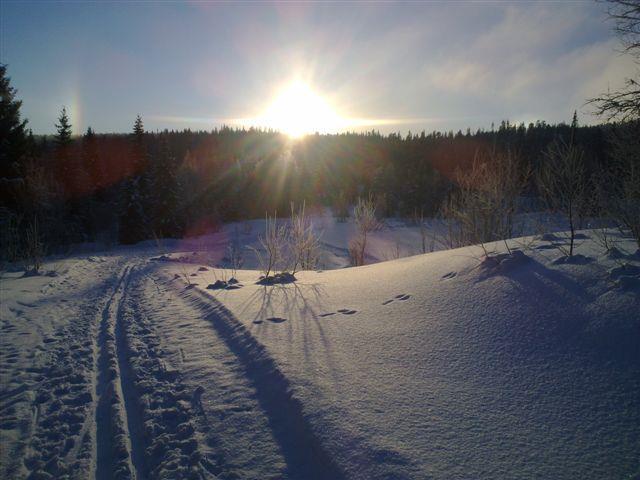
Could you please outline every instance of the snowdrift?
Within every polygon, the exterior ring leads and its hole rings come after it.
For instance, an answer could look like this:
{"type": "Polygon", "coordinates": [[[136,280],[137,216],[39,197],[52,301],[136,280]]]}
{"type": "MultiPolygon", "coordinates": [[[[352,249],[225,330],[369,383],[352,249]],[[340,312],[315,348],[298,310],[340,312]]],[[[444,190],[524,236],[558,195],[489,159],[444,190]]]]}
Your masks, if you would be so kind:
{"type": "Polygon", "coordinates": [[[0,397],[3,477],[47,475],[147,477],[384,479],[389,478],[634,478],[640,471],[640,259],[630,242],[620,240],[618,252],[605,253],[586,230],[575,259],[562,262],[552,239],[510,241],[511,255],[499,244],[489,246],[489,257],[478,247],[436,252],[357,268],[299,273],[295,282],[279,285],[257,285],[259,271],[239,271],[233,289],[206,289],[227,273],[203,264],[150,260],[158,253],[139,249],[111,256],[69,259],[55,278],[4,278],[2,288],[2,393],[0,397]]]}

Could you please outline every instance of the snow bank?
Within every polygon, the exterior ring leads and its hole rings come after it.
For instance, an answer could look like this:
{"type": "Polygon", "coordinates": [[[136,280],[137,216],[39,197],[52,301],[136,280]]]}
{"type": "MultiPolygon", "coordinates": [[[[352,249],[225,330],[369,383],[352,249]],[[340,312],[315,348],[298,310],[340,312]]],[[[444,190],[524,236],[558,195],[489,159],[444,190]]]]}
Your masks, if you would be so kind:
{"type": "MultiPolygon", "coordinates": [[[[100,478],[308,478],[331,479],[434,478],[632,478],[640,472],[640,258],[629,241],[618,239],[615,254],[604,252],[591,231],[583,231],[575,259],[560,261],[563,236],[511,240],[511,254],[499,243],[420,255],[357,268],[297,273],[295,282],[260,285],[257,270],[239,270],[234,280],[207,257],[225,238],[208,238],[201,250],[183,242],[119,249],[111,255],[76,256],[43,266],[58,276],[22,277],[20,272],[4,273],[1,284],[0,363],[0,477],[5,478],[95,477],[100,478]]],[[[386,231],[405,239],[408,227],[396,225],[386,231]]],[[[337,264],[346,258],[337,247],[332,251],[337,264]]]]}

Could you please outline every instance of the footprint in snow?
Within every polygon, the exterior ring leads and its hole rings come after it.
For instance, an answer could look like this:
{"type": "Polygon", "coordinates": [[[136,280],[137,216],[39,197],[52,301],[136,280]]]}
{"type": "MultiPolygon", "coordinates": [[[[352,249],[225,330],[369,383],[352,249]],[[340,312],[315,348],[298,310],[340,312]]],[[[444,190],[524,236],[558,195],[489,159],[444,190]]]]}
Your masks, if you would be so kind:
{"type": "Polygon", "coordinates": [[[397,300],[400,301],[405,301],[412,297],[408,294],[398,294],[392,299],[387,300],[383,302],[382,301],[382,305],[387,305],[397,300]]]}
{"type": "MultiPolygon", "coordinates": [[[[286,321],[287,319],[279,317],[271,317],[266,319],[266,321],[268,321],[272,323],[282,323],[286,321]]],[[[259,320],[255,320],[251,323],[255,324],[259,324],[258,325],[263,323],[263,320],[261,320],[257,319],[259,320]]]]}
{"type": "Polygon", "coordinates": [[[269,317],[271,318],[267,318],[266,320],[273,323],[281,323],[286,321],[286,319],[285,318],[277,317],[269,317]]]}

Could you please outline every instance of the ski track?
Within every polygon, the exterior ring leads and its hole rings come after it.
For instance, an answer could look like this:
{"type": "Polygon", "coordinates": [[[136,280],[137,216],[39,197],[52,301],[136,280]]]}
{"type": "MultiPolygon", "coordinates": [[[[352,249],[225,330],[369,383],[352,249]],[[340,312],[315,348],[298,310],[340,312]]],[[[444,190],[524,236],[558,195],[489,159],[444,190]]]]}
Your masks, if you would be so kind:
{"type": "MultiPolygon", "coordinates": [[[[85,478],[93,476],[95,468],[95,438],[96,428],[94,416],[96,379],[95,374],[96,333],[100,320],[101,305],[110,303],[108,292],[118,283],[108,270],[119,266],[117,261],[111,265],[107,264],[98,277],[102,279],[106,272],[106,280],[97,283],[95,287],[86,291],[77,291],[87,273],[87,265],[76,268],[72,265],[62,278],[44,287],[41,293],[51,295],[60,292],[55,303],[44,309],[36,301],[26,307],[36,309],[37,315],[66,318],[55,329],[30,351],[25,367],[11,372],[9,385],[20,385],[4,393],[0,399],[0,409],[3,419],[9,414],[19,426],[20,438],[6,463],[0,470],[8,478],[85,478]],[[68,302],[64,299],[74,295],[82,299],[79,303],[68,302]]],[[[12,352],[15,346],[3,346],[3,352],[12,352]]],[[[3,429],[13,425],[2,420],[3,429]]]]}
{"type": "Polygon", "coordinates": [[[214,299],[194,289],[186,288],[182,281],[160,275],[153,285],[148,282],[145,294],[137,301],[155,330],[162,340],[165,358],[173,363],[181,373],[182,382],[192,393],[192,403],[205,457],[217,468],[213,471],[222,478],[236,478],[239,471],[251,478],[269,478],[342,479],[344,475],[320,443],[305,417],[301,402],[292,395],[289,383],[263,348],[237,319],[214,299]]]}
{"type": "MultiPolygon", "coordinates": [[[[24,372],[10,368],[18,354],[15,346],[3,345],[3,375],[11,380],[0,396],[0,428],[18,430],[21,438],[2,467],[3,478],[49,479],[54,478],[138,479],[175,478],[271,478],[340,479],[345,477],[319,443],[304,415],[300,401],[292,396],[288,382],[264,349],[222,305],[178,281],[153,272],[154,264],[140,261],[126,265],[120,259],[103,283],[98,283],[89,295],[81,291],[78,302],[61,301],[68,319],[37,345],[24,372]]],[[[64,300],[78,284],[64,279],[59,297],[64,300]]]]}
{"type": "Polygon", "coordinates": [[[129,425],[126,407],[122,405],[125,400],[121,378],[122,367],[121,360],[118,321],[122,314],[122,303],[130,278],[130,267],[126,267],[116,288],[103,310],[96,348],[97,352],[96,375],[94,382],[98,400],[95,406],[96,441],[95,448],[96,470],[95,475],[97,479],[120,478],[131,478],[134,470],[131,459],[131,444],[129,440],[129,425]]]}

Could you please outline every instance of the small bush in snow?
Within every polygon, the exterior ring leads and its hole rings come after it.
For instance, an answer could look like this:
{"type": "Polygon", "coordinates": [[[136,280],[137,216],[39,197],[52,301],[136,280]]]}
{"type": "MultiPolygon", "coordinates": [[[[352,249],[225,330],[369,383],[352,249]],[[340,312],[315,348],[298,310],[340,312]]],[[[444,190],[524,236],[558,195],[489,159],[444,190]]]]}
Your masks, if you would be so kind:
{"type": "Polygon", "coordinates": [[[45,253],[45,246],[42,240],[38,224],[37,218],[34,217],[34,221],[29,224],[25,233],[25,249],[24,254],[26,270],[32,273],[38,273],[42,265],[42,263],[45,253]]]}
{"type": "Polygon", "coordinates": [[[230,244],[227,247],[227,258],[230,265],[231,270],[232,274],[232,278],[236,278],[237,270],[241,269],[244,263],[244,259],[242,249],[238,232],[238,229],[236,228],[230,244]]]}
{"type": "Polygon", "coordinates": [[[413,223],[419,227],[419,231],[421,239],[421,253],[433,252],[435,249],[435,236],[427,228],[425,223],[424,212],[422,209],[419,214],[415,209],[413,219],[413,223]]]}
{"type": "Polygon", "coordinates": [[[379,227],[379,223],[376,217],[376,209],[372,197],[365,200],[359,198],[354,210],[354,219],[357,229],[357,236],[349,241],[349,254],[352,265],[356,266],[363,265],[366,253],[367,239],[369,233],[375,230],[379,227]]]}
{"type": "Polygon", "coordinates": [[[297,212],[292,202],[291,207],[291,223],[287,238],[289,246],[291,258],[291,272],[294,276],[299,269],[304,270],[308,270],[315,269],[318,263],[319,253],[319,239],[314,230],[312,224],[307,218],[305,214],[305,203],[297,212]]]}
{"type": "Polygon", "coordinates": [[[442,213],[447,221],[449,237],[448,243],[451,248],[467,245],[507,239],[513,237],[514,221],[518,199],[528,181],[530,170],[517,156],[510,151],[502,152],[492,151],[483,153],[477,151],[471,170],[457,173],[458,188],[443,205],[442,213]]]}
{"type": "Polygon", "coordinates": [[[277,215],[270,218],[267,213],[265,217],[265,231],[264,235],[260,235],[258,239],[262,249],[254,249],[257,259],[264,277],[268,278],[284,260],[284,250],[287,239],[287,231],[286,226],[277,226],[277,215]]]}
{"type": "Polygon", "coordinates": [[[589,198],[587,188],[587,182],[584,163],[584,151],[579,147],[559,139],[550,144],[545,154],[544,162],[537,176],[538,189],[550,212],[562,213],[567,219],[569,224],[569,250],[559,245],[559,249],[567,256],[572,256],[574,251],[576,230],[581,218],[585,214],[589,198]]]}
{"type": "Polygon", "coordinates": [[[614,161],[610,169],[599,176],[598,188],[599,194],[599,204],[603,214],[615,220],[623,232],[629,234],[633,237],[640,249],[640,120],[619,127],[610,134],[609,141],[612,146],[614,161]]]}

